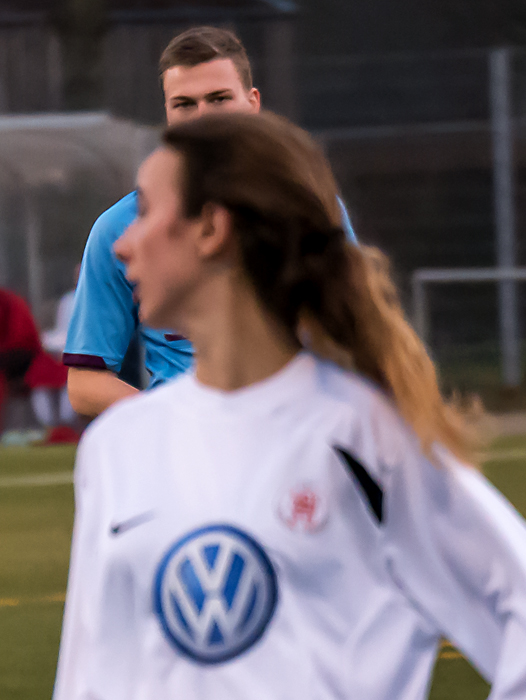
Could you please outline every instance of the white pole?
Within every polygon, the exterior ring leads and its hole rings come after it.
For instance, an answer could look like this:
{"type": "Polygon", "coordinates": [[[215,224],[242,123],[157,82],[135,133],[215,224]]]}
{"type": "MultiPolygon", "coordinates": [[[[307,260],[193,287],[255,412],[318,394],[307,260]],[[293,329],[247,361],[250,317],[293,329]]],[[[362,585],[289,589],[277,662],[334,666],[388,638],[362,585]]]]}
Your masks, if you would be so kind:
{"type": "Polygon", "coordinates": [[[294,24],[290,18],[283,18],[266,23],[265,30],[265,73],[264,77],[265,85],[265,98],[268,102],[270,108],[294,120],[297,111],[296,98],[296,83],[294,75],[294,24]]]}
{"type": "Polygon", "coordinates": [[[0,286],[8,286],[8,273],[6,243],[7,236],[6,233],[7,224],[1,206],[0,209],[0,286]]]}
{"type": "Polygon", "coordinates": [[[429,344],[429,332],[428,313],[426,293],[426,288],[424,282],[418,278],[416,274],[413,274],[412,279],[413,305],[414,326],[421,340],[427,345],[429,344]]]}
{"type": "MultiPolygon", "coordinates": [[[[496,234],[497,267],[501,269],[510,269],[516,265],[516,232],[513,151],[513,132],[511,98],[511,51],[507,48],[491,50],[489,63],[490,75],[490,97],[493,141],[494,176],[494,199],[496,234]]],[[[518,305],[517,286],[514,281],[500,281],[498,288],[498,302],[503,384],[507,387],[518,387],[521,380],[520,355],[520,339],[518,323],[518,305]]]]}
{"type": "Polygon", "coordinates": [[[41,223],[39,218],[34,194],[28,188],[24,197],[26,224],[27,266],[28,280],[28,296],[33,315],[38,322],[42,323],[42,291],[43,275],[40,246],[41,236],[41,223]]]}

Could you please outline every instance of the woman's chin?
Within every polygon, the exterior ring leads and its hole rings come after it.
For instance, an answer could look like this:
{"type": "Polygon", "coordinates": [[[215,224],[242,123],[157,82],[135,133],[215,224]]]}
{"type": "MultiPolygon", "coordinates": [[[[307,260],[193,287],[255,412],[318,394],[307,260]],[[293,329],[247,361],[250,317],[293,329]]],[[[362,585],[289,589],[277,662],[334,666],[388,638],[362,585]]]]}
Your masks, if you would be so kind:
{"type": "Polygon", "coordinates": [[[144,325],[151,327],[156,327],[155,320],[155,315],[146,307],[140,303],[138,311],[138,317],[140,322],[144,325]]]}
{"type": "Polygon", "coordinates": [[[149,308],[143,304],[139,304],[138,316],[139,320],[142,324],[151,328],[162,329],[170,327],[169,320],[163,316],[165,315],[158,312],[154,309],[149,308]]]}

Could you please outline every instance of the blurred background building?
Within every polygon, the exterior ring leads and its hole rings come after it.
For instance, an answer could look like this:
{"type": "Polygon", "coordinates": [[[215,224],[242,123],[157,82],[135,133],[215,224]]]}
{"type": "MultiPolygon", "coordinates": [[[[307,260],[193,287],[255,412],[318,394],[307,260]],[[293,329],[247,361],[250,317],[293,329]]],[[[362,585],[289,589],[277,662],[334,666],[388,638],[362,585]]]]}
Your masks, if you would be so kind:
{"type": "MultiPolygon", "coordinates": [[[[136,167],[155,141],[155,127],[163,121],[163,108],[157,70],[159,54],[174,34],[192,24],[212,23],[235,27],[248,48],[265,105],[298,120],[323,142],[335,169],[360,240],[378,245],[390,255],[408,308],[412,313],[412,274],[422,268],[517,268],[525,263],[526,191],[525,166],[526,152],[526,0],[228,0],[0,0],[0,283],[25,295],[42,325],[50,324],[55,302],[71,283],[71,271],[81,255],[89,227],[98,214],[132,188],[136,167]]],[[[490,403],[498,400],[500,386],[516,387],[521,383],[522,340],[526,310],[522,283],[438,284],[427,286],[426,337],[441,366],[446,385],[482,392],[490,403]],[[499,326],[499,306],[511,312],[512,329],[499,326]],[[508,374],[503,373],[502,356],[508,348],[508,374]]]]}

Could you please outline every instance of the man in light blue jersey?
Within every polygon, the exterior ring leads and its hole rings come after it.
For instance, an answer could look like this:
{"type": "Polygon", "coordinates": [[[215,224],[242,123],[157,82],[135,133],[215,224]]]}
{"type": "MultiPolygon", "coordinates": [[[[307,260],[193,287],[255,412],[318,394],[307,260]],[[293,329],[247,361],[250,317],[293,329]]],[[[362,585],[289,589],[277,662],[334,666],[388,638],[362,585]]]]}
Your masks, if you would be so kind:
{"type": "MultiPolygon", "coordinates": [[[[133,192],[119,201],[97,220],[89,236],[83,258],[73,314],[64,354],[64,363],[69,367],[68,388],[71,404],[78,413],[89,416],[96,416],[116,401],[136,393],[137,389],[117,378],[131,338],[137,329],[145,349],[145,362],[150,378],[150,388],[188,369],[192,361],[192,347],[188,341],[168,330],[162,331],[150,329],[140,323],[132,286],[126,279],[123,265],[114,254],[112,246],[138,214],[137,194],[133,192]]],[[[196,27],[175,37],[163,53],[160,64],[167,120],[171,124],[216,112],[259,112],[261,95],[253,85],[250,64],[244,47],[232,32],[214,27],[196,27]]],[[[345,208],[342,203],[342,224],[354,241],[354,235],[345,208]]]]}

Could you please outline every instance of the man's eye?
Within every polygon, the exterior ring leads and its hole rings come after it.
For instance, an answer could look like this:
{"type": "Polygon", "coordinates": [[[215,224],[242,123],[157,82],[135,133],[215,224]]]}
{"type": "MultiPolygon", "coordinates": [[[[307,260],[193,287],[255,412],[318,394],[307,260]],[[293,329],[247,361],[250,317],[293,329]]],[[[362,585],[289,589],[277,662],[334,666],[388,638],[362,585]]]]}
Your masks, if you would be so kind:
{"type": "Polygon", "coordinates": [[[221,103],[225,101],[233,99],[229,96],[218,96],[214,98],[213,97],[213,102],[216,103],[221,103]]]}
{"type": "Polygon", "coordinates": [[[173,109],[185,109],[189,108],[193,106],[192,103],[176,103],[173,105],[173,109]]]}

